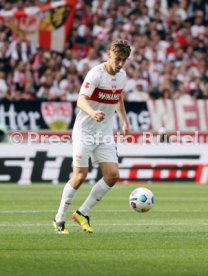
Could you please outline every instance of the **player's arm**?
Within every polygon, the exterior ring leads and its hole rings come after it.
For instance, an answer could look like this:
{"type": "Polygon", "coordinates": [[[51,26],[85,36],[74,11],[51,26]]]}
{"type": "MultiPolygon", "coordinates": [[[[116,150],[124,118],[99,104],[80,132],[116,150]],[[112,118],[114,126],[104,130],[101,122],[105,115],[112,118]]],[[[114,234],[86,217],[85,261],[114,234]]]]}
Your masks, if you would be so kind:
{"type": "Polygon", "coordinates": [[[123,97],[121,96],[118,103],[117,104],[116,110],[119,116],[119,117],[123,124],[123,129],[124,135],[127,135],[129,131],[129,127],[128,120],[126,113],[125,107],[124,104],[123,97]]]}
{"type": "Polygon", "coordinates": [[[93,109],[90,104],[90,98],[94,90],[97,86],[99,82],[99,72],[96,71],[96,73],[93,69],[91,70],[90,70],[86,76],[84,81],[81,87],[80,92],[78,98],[77,105],[81,110],[87,114],[92,118],[98,122],[100,122],[103,120],[104,120],[105,115],[102,111],[93,109]]]}
{"type": "Polygon", "coordinates": [[[105,115],[104,112],[103,112],[99,110],[95,110],[91,107],[89,97],[85,95],[81,94],[79,94],[77,102],[77,106],[84,112],[86,113],[92,118],[98,122],[102,122],[100,121],[104,120],[105,115]]]}

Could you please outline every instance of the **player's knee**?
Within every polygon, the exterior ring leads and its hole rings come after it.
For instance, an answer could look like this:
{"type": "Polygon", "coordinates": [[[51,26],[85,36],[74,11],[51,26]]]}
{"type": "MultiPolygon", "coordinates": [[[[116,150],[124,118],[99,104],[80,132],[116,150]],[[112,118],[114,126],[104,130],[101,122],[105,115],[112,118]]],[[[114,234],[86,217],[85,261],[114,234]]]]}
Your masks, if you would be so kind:
{"type": "Polygon", "coordinates": [[[112,178],[115,183],[119,180],[119,176],[120,177],[118,172],[114,174],[112,174],[112,178]]]}
{"type": "Polygon", "coordinates": [[[119,179],[119,173],[117,172],[110,172],[103,178],[105,178],[107,183],[109,183],[112,187],[119,179]]]}
{"type": "Polygon", "coordinates": [[[78,172],[80,173],[73,174],[71,180],[72,183],[74,188],[76,189],[79,188],[81,184],[85,181],[87,174],[88,173],[82,172],[78,172]]]}
{"type": "Polygon", "coordinates": [[[85,180],[87,175],[84,173],[79,173],[76,178],[77,178],[77,182],[80,184],[82,184],[85,180]]]}

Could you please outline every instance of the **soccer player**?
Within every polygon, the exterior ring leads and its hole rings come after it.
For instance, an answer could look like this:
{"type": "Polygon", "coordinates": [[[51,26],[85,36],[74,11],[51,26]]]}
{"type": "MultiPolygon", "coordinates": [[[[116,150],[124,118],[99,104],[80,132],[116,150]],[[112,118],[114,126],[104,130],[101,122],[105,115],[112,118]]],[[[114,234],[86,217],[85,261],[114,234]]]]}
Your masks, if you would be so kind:
{"type": "Polygon", "coordinates": [[[125,136],[128,132],[128,122],[122,96],[122,92],[126,82],[126,73],[122,68],[130,54],[131,48],[126,40],[118,39],[111,43],[108,53],[108,61],[96,66],[90,70],[86,76],[81,88],[77,102],[77,105],[80,110],[76,118],[72,134],[73,146],[73,172],[71,178],[66,184],[64,188],[59,208],[54,220],[53,225],[57,233],[69,234],[69,230],[65,227],[66,212],[76,192],[85,180],[88,172],[89,160],[91,156],[92,163],[96,163],[100,166],[103,176],[92,188],[87,198],[77,211],[73,213],[73,220],[78,223],[85,232],[92,233],[93,229],[90,224],[89,213],[92,207],[101,200],[107,191],[115,184],[119,177],[118,162],[117,154],[113,134],[113,116],[116,109],[123,124],[123,131],[125,136]]]}

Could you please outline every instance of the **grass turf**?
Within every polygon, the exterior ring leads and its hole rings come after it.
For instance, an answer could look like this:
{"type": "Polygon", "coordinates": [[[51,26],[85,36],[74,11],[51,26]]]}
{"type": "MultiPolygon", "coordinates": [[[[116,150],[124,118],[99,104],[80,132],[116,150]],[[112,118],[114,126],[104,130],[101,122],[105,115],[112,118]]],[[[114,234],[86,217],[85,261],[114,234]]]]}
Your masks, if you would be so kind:
{"type": "Polygon", "coordinates": [[[69,275],[151,275],[208,275],[208,185],[179,184],[164,184],[142,185],[151,189],[155,195],[156,202],[154,207],[150,212],[141,214],[130,209],[128,199],[130,192],[139,185],[116,185],[91,212],[91,221],[95,234],[87,234],[81,231],[79,227],[71,221],[71,214],[84,200],[90,189],[90,185],[83,185],[76,196],[68,214],[68,225],[70,229],[70,235],[58,235],[53,232],[52,221],[58,205],[63,186],[43,185],[20,186],[16,185],[0,185],[0,276],[15,275],[48,275],[52,276],[69,275]]]}

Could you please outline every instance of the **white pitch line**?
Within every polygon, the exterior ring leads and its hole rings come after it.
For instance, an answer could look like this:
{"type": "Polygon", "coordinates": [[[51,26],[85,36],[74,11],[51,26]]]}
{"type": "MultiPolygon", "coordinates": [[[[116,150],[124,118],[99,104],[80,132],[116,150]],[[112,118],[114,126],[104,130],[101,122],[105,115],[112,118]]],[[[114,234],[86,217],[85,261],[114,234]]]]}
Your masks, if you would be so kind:
{"type": "MultiPolygon", "coordinates": [[[[0,214],[34,214],[49,213],[53,213],[55,214],[57,210],[18,210],[3,210],[5,211],[0,211],[0,214]]],[[[128,209],[120,210],[110,209],[108,210],[93,210],[93,213],[127,213],[131,212],[131,209],[127,210],[128,209]]],[[[156,212],[160,214],[165,213],[174,213],[179,212],[186,213],[190,214],[190,210],[184,210],[182,211],[179,209],[175,210],[157,210],[156,212]]],[[[200,213],[208,213],[208,210],[207,210],[202,211],[201,209],[200,213]]],[[[191,210],[192,213],[198,213],[198,210],[191,210]]],[[[70,210],[71,213],[74,210],[70,210]]],[[[140,215],[139,212],[138,215],[140,215]]]]}
{"type": "Polygon", "coordinates": [[[20,211],[16,210],[6,210],[4,211],[0,211],[0,214],[11,214],[9,213],[14,214],[12,213],[17,214],[19,213],[22,214],[26,213],[24,214],[35,213],[44,213],[53,212],[57,212],[54,210],[55,211],[51,210],[18,210],[20,211]]]}
{"type": "MultiPolygon", "coordinates": [[[[6,210],[4,211],[0,211],[0,214],[14,214],[12,213],[16,214],[20,213],[20,214],[39,213],[54,213],[58,210],[19,210],[21,211],[13,210],[15,211],[11,210],[6,210]]],[[[102,213],[109,212],[128,212],[132,210],[97,210],[92,212],[95,212],[93,213],[102,212],[102,213]]]]}
{"type": "MultiPolygon", "coordinates": [[[[18,214],[18,213],[22,214],[26,213],[24,214],[31,213],[54,213],[58,210],[18,210],[20,211],[16,210],[3,210],[5,211],[0,211],[0,214],[11,214],[9,213],[14,214],[12,213],[18,214]]],[[[98,211],[98,213],[103,212],[101,213],[110,212],[118,212],[120,213],[132,211],[130,209],[128,210],[123,209],[125,210],[108,209],[110,210],[93,210],[93,213],[97,213],[98,211]]]]}
{"type": "MultiPolygon", "coordinates": [[[[134,226],[198,226],[208,226],[208,222],[206,223],[199,223],[195,225],[191,222],[186,223],[182,222],[184,223],[141,223],[135,224],[135,223],[117,224],[105,223],[97,224],[93,224],[93,226],[116,226],[120,227],[121,226],[125,227],[134,226]]],[[[0,227],[32,227],[47,226],[52,226],[52,224],[46,223],[45,224],[41,223],[33,224],[35,223],[28,224],[24,224],[18,223],[20,224],[0,224],[0,227]]],[[[70,224],[67,226],[72,227],[78,226],[75,224],[70,224]]]]}

